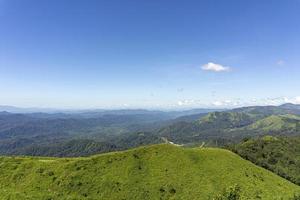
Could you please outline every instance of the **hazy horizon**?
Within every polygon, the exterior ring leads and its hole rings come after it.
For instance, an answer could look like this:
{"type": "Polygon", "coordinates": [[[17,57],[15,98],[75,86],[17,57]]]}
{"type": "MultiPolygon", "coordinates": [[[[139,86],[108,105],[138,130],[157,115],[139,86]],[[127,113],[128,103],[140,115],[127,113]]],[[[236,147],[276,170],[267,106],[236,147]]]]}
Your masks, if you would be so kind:
{"type": "Polygon", "coordinates": [[[176,107],[178,106],[170,107],[124,107],[120,106],[110,107],[40,107],[34,106],[30,107],[26,107],[10,105],[0,105],[0,112],[4,111],[17,113],[20,112],[28,113],[42,112],[46,113],[69,112],[78,112],[99,111],[103,111],[126,110],[134,110],[157,111],[177,111],[198,110],[196,109],[203,110],[227,110],[246,107],[267,106],[279,106],[287,104],[300,105],[300,104],[289,102],[285,102],[287,103],[273,104],[253,104],[234,106],[197,106],[193,107],[185,106],[176,107]]]}

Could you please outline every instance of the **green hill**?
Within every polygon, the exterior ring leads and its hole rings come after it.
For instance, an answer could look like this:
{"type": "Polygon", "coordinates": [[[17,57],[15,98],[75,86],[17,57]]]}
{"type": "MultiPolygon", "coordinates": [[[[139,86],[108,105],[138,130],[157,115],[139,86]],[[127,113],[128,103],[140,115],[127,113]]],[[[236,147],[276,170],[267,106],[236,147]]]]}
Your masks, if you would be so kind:
{"type": "Polygon", "coordinates": [[[160,130],[159,134],[177,143],[192,143],[206,141],[206,142],[224,139],[224,144],[239,141],[246,137],[254,137],[264,135],[300,135],[300,119],[299,115],[289,114],[289,111],[276,107],[246,107],[224,112],[213,112],[193,122],[181,122],[175,123],[160,130]]]}
{"type": "Polygon", "coordinates": [[[254,130],[264,132],[283,132],[281,133],[288,132],[296,132],[297,130],[298,127],[299,129],[300,118],[299,116],[291,115],[272,115],[268,117],[267,117],[252,124],[245,128],[247,130],[254,130]]]}
{"type": "Polygon", "coordinates": [[[300,113],[300,107],[299,105],[291,104],[284,104],[280,106],[254,106],[238,108],[231,110],[234,112],[242,112],[255,115],[258,116],[264,117],[272,115],[277,115],[290,114],[299,115],[300,113]]]}
{"type": "Polygon", "coordinates": [[[259,119],[261,119],[256,116],[245,113],[233,112],[212,112],[201,118],[192,122],[178,122],[171,125],[163,128],[158,132],[160,136],[166,137],[172,141],[179,143],[191,143],[206,140],[221,138],[232,138],[228,137],[228,133],[233,129],[247,126],[259,119]]]}
{"type": "Polygon", "coordinates": [[[295,193],[300,191],[300,187],[295,185],[280,177],[241,158],[237,155],[227,150],[208,148],[184,148],[163,144],[144,147],[122,152],[111,153],[84,158],[50,158],[28,157],[24,158],[18,157],[0,157],[0,199],[72,199],[125,199],[129,200],[138,199],[184,199],[191,200],[211,199],[230,186],[237,184],[241,187],[241,194],[244,199],[287,199],[295,193]]]}
{"type": "Polygon", "coordinates": [[[251,115],[246,113],[240,112],[214,112],[208,114],[204,117],[197,121],[195,122],[204,129],[214,129],[218,128],[219,129],[234,128],[248,125],[254,122],[256,122],[254,121],[260,118],[255,115],[251,115]]]}

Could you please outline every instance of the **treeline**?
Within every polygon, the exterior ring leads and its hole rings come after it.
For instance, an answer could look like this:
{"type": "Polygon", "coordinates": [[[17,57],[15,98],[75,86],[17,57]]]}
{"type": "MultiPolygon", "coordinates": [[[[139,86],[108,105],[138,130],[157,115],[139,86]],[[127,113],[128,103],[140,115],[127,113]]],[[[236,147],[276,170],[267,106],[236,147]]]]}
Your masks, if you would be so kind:
{"type": "Polygon", "coordinates": [[[242,157],[254,163],[275,173],[284,178],[289,180],[295,184],[300,185],[300,137],[279,137],[265,136],[265,137],[254,139],[245,139],[242,143],[228,147],[233,151],[238,154],[242,157]]]}

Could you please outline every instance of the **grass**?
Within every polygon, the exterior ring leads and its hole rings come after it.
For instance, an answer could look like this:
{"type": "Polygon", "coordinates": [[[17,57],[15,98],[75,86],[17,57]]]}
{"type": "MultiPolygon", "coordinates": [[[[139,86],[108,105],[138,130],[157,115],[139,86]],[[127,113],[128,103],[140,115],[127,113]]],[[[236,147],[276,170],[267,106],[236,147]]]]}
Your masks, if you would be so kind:
{"type": "Polygon", "coordinates": [[[300,123],[299,118],[298,116],[290,115],[272,115],[268,117],[258,121],[254,123],[247,127],[245,128],[248,129],[253,130],[258,129],[266,132],[271,131],[293,130],[296,131],[297,127],[297,123],[300,123]]]}
{"type": "Polygon", "coordinates": [[[192,200],[211,199],[228,187],[237,184],[241,187],[242,195],[245,199],[287,199],[295,193],[300,191],[300,187],[295,185],[280,177],[241,158],[230,151],[211,148],[184,148],[163,144],[144,147],[122,152],[111,153],[84,158],[57,159],[59,158],[5,157],[0,157],[0,199],[39,199],[43,200],[58,199],[108,199],[112,200],[155,199],[183,199],[192,200]]]}

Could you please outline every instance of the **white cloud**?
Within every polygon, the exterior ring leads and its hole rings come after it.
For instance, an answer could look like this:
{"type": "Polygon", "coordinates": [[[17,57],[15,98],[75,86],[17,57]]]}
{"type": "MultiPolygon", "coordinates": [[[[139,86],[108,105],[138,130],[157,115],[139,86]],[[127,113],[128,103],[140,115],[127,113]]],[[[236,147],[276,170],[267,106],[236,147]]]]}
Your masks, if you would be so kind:
{"type": "Polygon", "coordinates": [[[298,97],[289,98],[285,97],[284,99],[285,103],[291,103],[296,104],[300,104],[300,96],[296,96],[298,97]]]}
{"type": "Polygon", "coordinates": [[[202,66],[202,70],[217,72],[221,72],[230,71],[231,68],[229,67],[224,66],[220,64],[212,63],[214,62],[210,62],[202,66]]]}
{"type": "Polygon", "coordinates": [[[219,107],[227,107],[238,106],[239,104],[239,102],[238,101],[226,100],[217,100],[219,101],[215,101],[211,104],[214,106],[219,107]]]}
{"type": "Polygon", "coordinates": [[[180,106],[183,106],[184,104],[184,102],[183,101],[179,101],[176,103],[180,106]]]}
{"type": "Polygon", "coordinates": [[[189,108],[195,108],[199,107],[208,108],[232,108],[250,106],[265,106],[272,105],[277,106],[286,103],[300,104],[300,96],[295,96],[297,97],[285,97],[263,98],[241,99],[240,98],[226,99],[216,99],[212,101],[203,100],[197,99],[185,99],[179,100],[175,103],[174,101],[174,107],[189,108]]]}
{"type": "Polygon", "coordinates": [[[217,101],[213,102],[213,105],[216,106],[223,106],[224,104],[224,102],[220,101],[217,101]]]}
{"type": "Polygon", "coordinates": [[[197,105],[197,101],[195,100],[189,100],[185,99],[187,100],[181,100],[177,102],[177,105],[182,106],[190,106],[197,105]]]}
{"type": "Polygon", "coordinates": [[[260,99],[255,102],[252,103],[256,103],[258,105],[273,105],[275,106],[287,103],[300,104],[300,96],[296,97],[284,97],[270,98],[260,99]]]}

